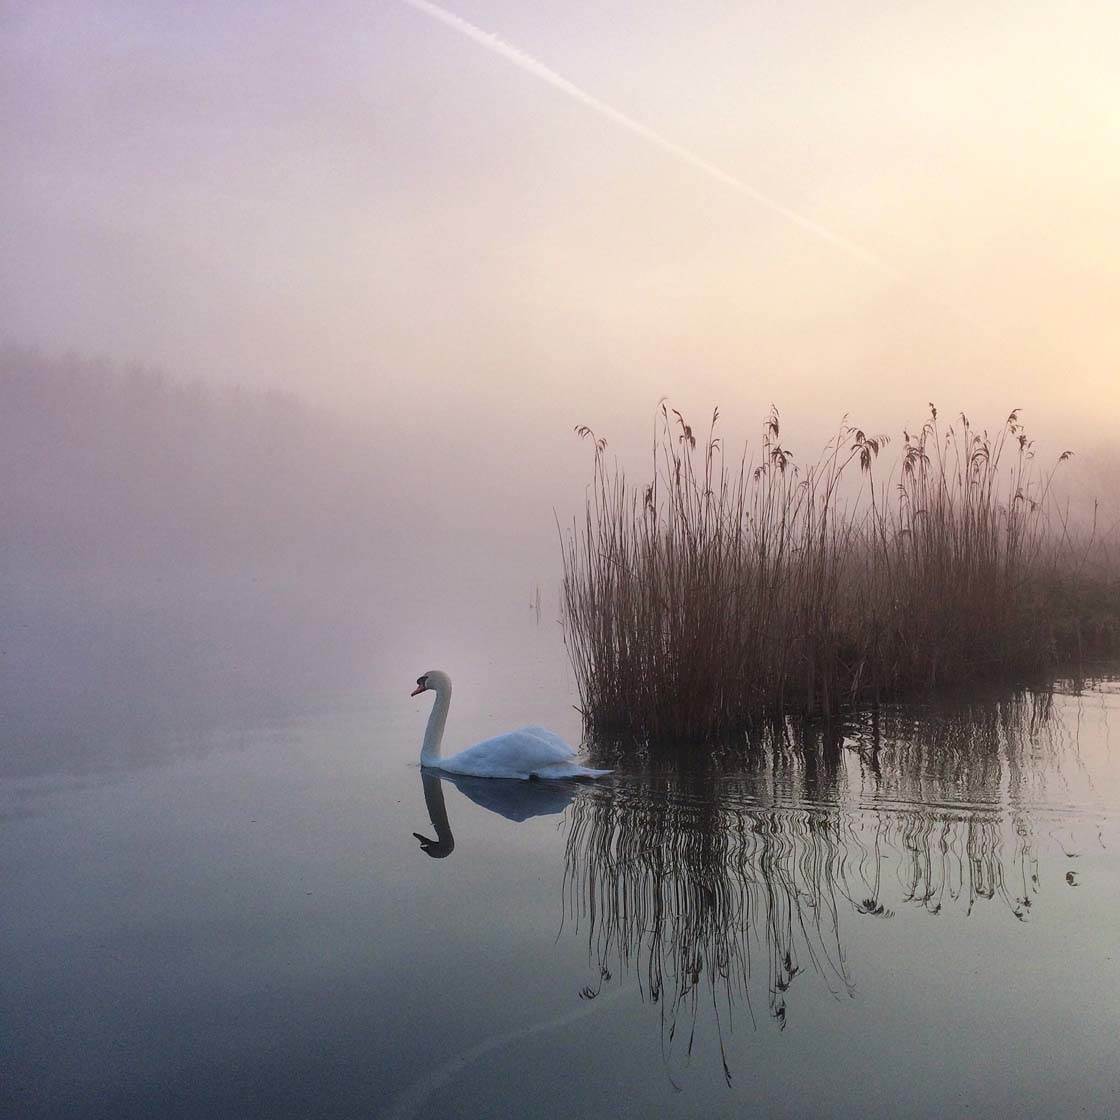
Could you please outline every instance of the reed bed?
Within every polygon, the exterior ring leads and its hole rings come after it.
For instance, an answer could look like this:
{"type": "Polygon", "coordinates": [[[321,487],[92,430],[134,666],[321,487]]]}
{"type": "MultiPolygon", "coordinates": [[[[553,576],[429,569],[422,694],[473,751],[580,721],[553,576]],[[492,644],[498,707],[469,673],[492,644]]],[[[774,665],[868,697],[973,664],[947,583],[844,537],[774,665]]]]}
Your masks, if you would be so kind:
{"type": "Polygon", "coordinates": [[[606,443],[585,426],[575,430],[594,444],[594,468],[584,516],[562,539],[564,631],[589,732],[630,734],[649,740],[705,740],[789,715],[829,715],[847,707],[987,677],[1011,677],[1040,673],[1083,645],[1083,631],[1069,608],[1081,585],[1071,575],[1072,538],[1050,498],[1054,469],[1042,470],[1015,410],[994,436],[975,429],[964,415],[943,430],[934,406],[919,432],[905,431],[894,466],[884,475],[878,459],[889,440],[845,422],[814,464],[802,468],[784,444],[777,411],[768,416],[757,456],[725,457],[716,410],[702,442],[680,413],[660,404],[649,479],[637,486],[607,460],[606,443]]]}

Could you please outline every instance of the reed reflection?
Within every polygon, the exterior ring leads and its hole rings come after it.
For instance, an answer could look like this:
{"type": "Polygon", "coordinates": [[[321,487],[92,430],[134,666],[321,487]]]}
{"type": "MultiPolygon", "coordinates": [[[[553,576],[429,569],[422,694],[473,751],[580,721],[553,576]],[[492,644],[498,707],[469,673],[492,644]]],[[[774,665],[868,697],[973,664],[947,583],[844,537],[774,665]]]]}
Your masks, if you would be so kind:
{"type": "Polygon", "coordinates": [[[925,709],[887,709],[852,727],[848,747],[860,764],[848,784],[860,811],[848,814],[847,830],[863,865],[881,868],[886,848],[897,851],[896,872],[900,904],[915,904],[937,914],[948,902],[960,902],[968,914],[979,900],[1001,900],[1011,915],[1022,920],[1030,909],[1039,886],[1035,833],[1036,812],[1057,801],[1066,785],[1064,770],[1075,746],[1048,693],[1019,693],[993,699],[925,709]]]}
{"type": "Polygon", "coordinates": [[[702,1002],[714,1013],[726,1077],[731,1078],[723,1045],[741,1007],[754,1022],[764,976],[766,1008],[779,1026],[785,1026],[787,997],[795,978],[808,969],[817,973],[835,994],[850,994],[853,990],[840,947],[838,915],[846,845],[838,815],[820,808],[751,808],[713,786],[703,799],[663,786],[664,779],[651,776],[614,789],[591,790],[571,805],[564,880],[564,915],[586,934],[590,961],[602,977],[635,974],[644,999],[660,1004],[663,1044],[671,1048],[681,1036],[689,1054],[702,1002]]]}
{"type": "Polygon", "coordinates": [[[586,938],[590,964],[603,980],[582,994],[591,999],[615,974],[635,976],[643,998],[659,1004],[665,1053],[691,1054],[700,1012],[713,1017],[726,1079],[731,1079],[727,1045],[742,1013],[757,1025],[759,1007],[783,1030],[797,985],[819,982],[836,998],[858,994],[843,944],[861,920],[890,921],[907,908],[936,914],[953,907],[963,918],[980,902],[994,902],[1015,920],[1027,918],[1040,888],[1033,813],[1046,805],[1046,782],[1060,775],[1064,731],[1048,699],[1025,694],[928,710],[884,709],[842,724],[786,726],[760,739],[747,751],[729,749],[701,765],[647,755],[639,774],[610,786],[587,789],[570,805],[563,889],[565,919],[586,938]]]}

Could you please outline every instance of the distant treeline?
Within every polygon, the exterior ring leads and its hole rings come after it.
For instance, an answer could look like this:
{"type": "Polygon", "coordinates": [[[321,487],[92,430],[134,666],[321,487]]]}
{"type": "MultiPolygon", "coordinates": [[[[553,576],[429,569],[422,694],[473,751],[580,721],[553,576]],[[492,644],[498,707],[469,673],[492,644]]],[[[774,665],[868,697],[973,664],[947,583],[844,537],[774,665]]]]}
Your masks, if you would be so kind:
{"type": "Polygon", "coordinates": [[[370,444],[332,417],[282,392],[213,387],[199,380],[177,381],[147,369],[121,370],[75,359],[51,359],[10,347],[0,352],[0,519],[0,563],[6,571],[128,566],[137,575],[150,568],[183,568],[201,564],[239,569],[312,559],[316,564],[351,561],[371,548],[371,509],[376,471],[370,444]]]}
{"type": "Polygon", "coordinates": [[[0,768],[18,774],[113,763],[165,740],[168,733],[274,718],[299,709],[321,690],[342,690],[368,681],[381,616],[374,592],[394,550],[384,531],[393,497],[374,440],[330,414],[281,393],[180,381],[145,369],[122,370],[77,359],[53,359],[11,348],[0,351],[0,738],[0,768]]]}

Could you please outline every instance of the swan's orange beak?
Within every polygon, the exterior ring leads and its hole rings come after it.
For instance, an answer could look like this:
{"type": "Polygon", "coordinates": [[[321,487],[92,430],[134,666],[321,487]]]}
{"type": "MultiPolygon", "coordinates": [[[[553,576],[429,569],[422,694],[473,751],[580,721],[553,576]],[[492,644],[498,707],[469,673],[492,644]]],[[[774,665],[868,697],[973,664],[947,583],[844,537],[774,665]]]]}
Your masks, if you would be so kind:
{"type": "Polygon", "coordinates": [[[427,690],[427,685],[420,685],[409,694],[413,697],[427,690]]]}

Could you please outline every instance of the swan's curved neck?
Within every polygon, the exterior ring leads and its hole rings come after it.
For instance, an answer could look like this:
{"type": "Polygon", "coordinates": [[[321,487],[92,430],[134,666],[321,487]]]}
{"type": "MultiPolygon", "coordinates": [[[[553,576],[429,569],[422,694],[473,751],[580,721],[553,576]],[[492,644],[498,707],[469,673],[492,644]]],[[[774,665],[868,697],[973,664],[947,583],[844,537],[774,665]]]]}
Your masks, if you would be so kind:
{"type": "Polygon", "coordinates": [[[451,697],[451,689],[450,684],[435,690],[435,699],[426,728],[421,754],[421,763],[437,763],[440,758],[440,748],[451,697]]]}

